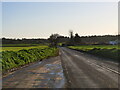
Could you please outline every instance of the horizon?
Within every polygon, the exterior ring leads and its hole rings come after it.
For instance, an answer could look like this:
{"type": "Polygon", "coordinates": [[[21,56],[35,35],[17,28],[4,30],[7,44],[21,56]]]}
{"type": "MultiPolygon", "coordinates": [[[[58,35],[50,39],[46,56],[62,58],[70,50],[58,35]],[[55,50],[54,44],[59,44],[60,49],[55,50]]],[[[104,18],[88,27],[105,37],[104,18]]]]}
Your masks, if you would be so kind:
{"type": "Polygon", "coordinates": [[[52,34],[57,33],[61,35],[68,36],[69,34],[69,30],[73,30],[74,32],[79,34],[80,36],[103,35],[114,35],[118,34],[118,21],[117,23],[118,17],[118,6],[117,8],[118,3],[116,2],[3,2],[2,6],[3,16],[3,30],[2,37],[15,38],[47,38],[52,34]]]}
{"type": "MultiPolygon", "coordinates": [[[[50,37],[46,38],[35,37],[31,37],[25,38],[26,37],[20,38],[8,37],[7,37],[4,37],[0,38],[1,39],[3,38],[8,39],[48,39],[50,37]]],[[[88,37],[95,36],[116,36],[120,34],[112,35],[113,34],[109,35],[111,34],[108,34],[104,35],[87,35],[87,37],[88,37]]],[[[69,37],[71,36],[67,36],[61,35],[59,36],[69,37]]],[[[78,34],[80,37],[86,37],[85,34],[84,36],[81,36],[78,34]]],[[[75,36],[74,34],[73,36],[75,36]]],[[[75,32],[75,34],[76,34],[76,33],[75,32]]]]}

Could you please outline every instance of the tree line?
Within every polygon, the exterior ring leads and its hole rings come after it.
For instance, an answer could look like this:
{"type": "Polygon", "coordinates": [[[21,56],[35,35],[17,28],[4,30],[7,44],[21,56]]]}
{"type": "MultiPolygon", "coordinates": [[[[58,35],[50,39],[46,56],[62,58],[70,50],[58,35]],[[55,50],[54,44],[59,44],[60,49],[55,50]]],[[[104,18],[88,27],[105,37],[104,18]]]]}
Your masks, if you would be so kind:
{"type": "Polygon", "coordinates": [[[60,43],[62,43],[63,46],[67,46],[65,45],[69,46],[73,45],[71,46],[76,45],[105,45],[109,44],[110,41],[114,41],[118,40],[118,39],[120,36],[120,35],[100,35],[96,36],[98,35],[86,36],[81,36],[77,33],[76,32],[74,36],[73,31],[70,31],[69,34],[70,34],[69,37],[60,36],[59,34],[52,34],[48,40],[51,42],[51,46],[55,46],[60,43]]]}
{"type": "Polygon", "coordinates": [[[2,44],[41,44],[48,43],[48,40],[46,39],[29,39],[25,38],[19,39],[13,39],[7,38],[3,38],[1,39],[0,39],[2,42],[2,44]]]}
{"type": "Polygon", "coordinates": [[[76,32],[74,36],[73,31],[70,31],[69,34],[71,35],[67,36],[63,36],[58,34],[51,34],[49,38],[45,39],[39,39],[41,38],[37,39],[28,39],[24,38],[22,39],[18,39],[2,38],[0,39],[2,42],[2,44],[43,44],[50,43],[51,46],[57,46],[58,44],[67,45],[84,45],[93,44],[91,45],[96,44],[97,46],[97,44],[101,45],[102,44],[108,44],[109,41],[113,41],[118,40],[118,39],[120,36],[120,35],[99,35],[85,36],[81,36],[77,33],[76,32]]]}

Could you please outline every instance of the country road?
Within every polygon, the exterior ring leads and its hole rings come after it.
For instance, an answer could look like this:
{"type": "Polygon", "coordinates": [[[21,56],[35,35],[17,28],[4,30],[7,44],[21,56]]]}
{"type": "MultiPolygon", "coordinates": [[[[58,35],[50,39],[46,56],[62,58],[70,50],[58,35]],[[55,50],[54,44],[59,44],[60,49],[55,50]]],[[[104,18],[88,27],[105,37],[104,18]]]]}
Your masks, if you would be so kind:
{"type": "Polygon", "coordinates": [[[97,57],[87,54],[83,53],[73,50],[63,47],[61,47],[60,50],[60,55],[56,57],[49,58],[26,67],[11,73],[5,76],[3,76],[3,88],[118,88],[119,84],[119,76],[120,74],[118,68],[118,63],[108,61],[108,60],[101,59],[97,57]]]}
{"type": "Polygon", "coordinates": [[[12,72],[8,74],[3,76],[2,83],[3,89],[11,88],[11,90],[18,88],[20,88],[20,89],[21,90],[21,88],[62,88],[64,87],[65,78],[64,80],[63,70],[61,65],[61,61],[59,56],[56,57],[52,57],[47,59],[42,60],[44,61],[39,61],[32,64],[26,67],[20,69],[14,72],[12,72]]]}
{"type": "Polygon", "coordinates": [[[119,84],[118,86],[119,82],[118,77],[120,73],[118,71],[118,64],[95,57],[94,56],[83,53],[73,50],[65,48],[61,48],[61,58],[63,66],[65,76],[68,84],[67,86],[71,88],[118,88],[119,84]]]}

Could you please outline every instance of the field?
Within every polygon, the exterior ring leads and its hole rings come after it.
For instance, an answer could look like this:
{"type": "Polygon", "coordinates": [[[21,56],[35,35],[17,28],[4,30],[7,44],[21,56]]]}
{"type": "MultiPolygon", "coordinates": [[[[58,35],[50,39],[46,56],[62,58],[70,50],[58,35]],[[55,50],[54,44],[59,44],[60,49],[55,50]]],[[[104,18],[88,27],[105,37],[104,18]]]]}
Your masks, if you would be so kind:
{"type": "Polygon", "coordinates": [[[80,46],[69,46],[68,48],[74,49],[79,51],[84,52],[95,55],[102,57],[111,59],[115,61],[116,61],[120,60],[118,58],[120,57],[118,53],[120,53],[120,47],[119,49],[118,45],[82,45],[80,46]]]}
{"type": "Polygon", "coordinates": [[[8,45],[10,47],[5,46],[7,47],[1,47],[3,48],[0,53],[0,59],[1,57],[0,62],[0,66],[2,66],[2,71],[5,72],[9,70],[17,68],[22,66],[26,64],[28,64],[32,62],[39,61],[37,60],[42,60],[49,57],[58,55],[58,49],[56,48],[51,48],[47,46],[43,45],[32,46],[26,45],[24,48],[21,44],[21,48],[20,45],[16,45],[20,47],[13,47],[15,46],[11,44],[10,46],[8,45]]]}
{"type": "Polygon", "coordinates": [[[0,44],[1,47],[22,47],[35,46],[39,46],[41,44],[0,44]]]}
{"type": "Polygon", "coordinates": [[[18,51],[24,49],[28,49],[26,50],[33,48],[45,48],[49,46],[32,46],[30,47],[2,47],[1,51],[18,51]]]}
{"type": "Polygon", "coordinates": [[[45,45],[33,44],[3,44],[0,50],[0,52],[3,51],[18,51],[24,49],[28,49],[26,50],[33,48],[45,48],[49,47],[45,45]]]}
{"type": "Polygon", "coordinates": [[[84,50],[90,50],[94,48],[107,49],[111,49],[115,48],[118,49],[119,48],[118,45],[82,45],[80,46],[69,46],[69,48],[77,49],[84,50]]]}

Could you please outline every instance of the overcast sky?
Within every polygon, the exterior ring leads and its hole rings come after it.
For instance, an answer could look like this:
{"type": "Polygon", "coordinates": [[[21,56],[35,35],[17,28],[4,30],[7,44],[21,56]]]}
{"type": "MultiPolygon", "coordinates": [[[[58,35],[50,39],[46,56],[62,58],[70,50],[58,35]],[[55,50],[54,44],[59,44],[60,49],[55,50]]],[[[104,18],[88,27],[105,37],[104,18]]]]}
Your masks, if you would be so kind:
{"type": "Polygon", "coordinates": [[[73,30],[73,32],[83,36],[90,35],[100,35],[117,34],[118,30],[118,9],[117,2],[3,2],[2,5],[2,15],[3,15],[2,19],[3,29],[2,33],[3,37],[18,38],[47,38],[53,33],[57,33],[61,35],[65,35],[68,36],[69,34],[69,30],[73,30]]]}

